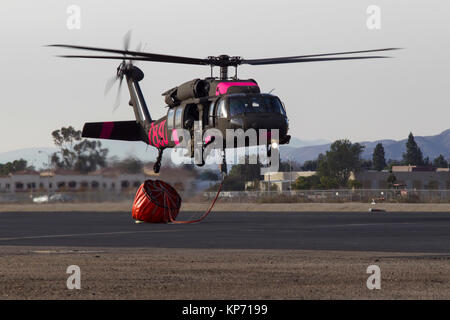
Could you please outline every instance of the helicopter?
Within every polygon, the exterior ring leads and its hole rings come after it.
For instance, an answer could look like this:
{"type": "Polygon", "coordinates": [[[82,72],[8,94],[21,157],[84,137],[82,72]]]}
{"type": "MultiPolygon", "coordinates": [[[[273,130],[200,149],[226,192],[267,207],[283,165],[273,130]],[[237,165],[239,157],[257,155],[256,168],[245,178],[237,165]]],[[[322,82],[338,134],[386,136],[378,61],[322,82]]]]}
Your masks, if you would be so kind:
{"type": "MultiPolygon", "coordinates": [[[[99,59],[122,60],[116,70],[116,74],[107,84],[107,88],[111,88],[115,81],[119,81],[119,93],[124,77],[126,80],[130,96],[129,105],[133,108],[135,121],[91,122],[85,123],[82,132],[82,137],[89,138],[134,141],[141,141],[158,149],[158,155],[153,168],[155,173],[159,173],[163,153],[166,148],[173,148],[179,144],[178,130],[186,130],[193,136],[195,122],[199,123],[201,132],[214,128],[219,130],[225,138],[227,129],[258,130],[266,130],[269,139],[258,139],[255,145],[265,144],[269,154],[272,147],[276,148],[280,145],[289,143],[291,137],[288,133],[289,122],[284,103],[276,96],[270,93],[263,93],[255,79],[238,79],[238,66],[245,64],[256,66],[278,64],[349,60],[389,58],[385,56],[342,56],[340,55],[359,54],[395,50],[400,48],[390,48],[282,57],[255,59],[245,59],[239,56],[220,55],[198,58],[143,52],[139,48],[134,51],[129,50],[129,32],[125,37],[123,50],[64,44],[53,44],[47,46],[52,47],[101,52],[115,55],[58,55],[64,58],[99,59]],[[145,73],[132,62],[143,61],[209,66],[211,70],[210,77],[193,79],[162,93],[167,109],[167,114],[159,119],[152,119],[139,84],[145,73]],[[278,129],[278,137],[275,142],[271,137],[271,131],[278,129]],[[218,67],[220,71],[219,77],[213,77],[213,67],[218,67]],[[234,76],[229,74],[229,68],[235,68],[234,76]]],[[[192,159],[195,155],[197,149],[203,151],[214,139],[202,140],[196,149],[192,142],[189,155],[192,159]]],[[[221,171],[226,173],[226,165],[225,152],[223,151],[221,171]]],[[[196,164],[201,167],[205,162],[201,156],[201,162],[196,164]]],[[[246,146],[251,146],[250,142],[246,140],[246,146]]]]}

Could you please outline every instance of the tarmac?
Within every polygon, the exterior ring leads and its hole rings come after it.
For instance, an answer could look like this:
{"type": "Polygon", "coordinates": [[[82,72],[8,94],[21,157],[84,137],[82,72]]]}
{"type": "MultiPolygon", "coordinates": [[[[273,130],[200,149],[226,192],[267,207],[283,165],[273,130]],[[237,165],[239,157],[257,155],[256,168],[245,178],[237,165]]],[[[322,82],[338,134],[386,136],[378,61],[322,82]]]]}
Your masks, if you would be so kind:
{"type": "MultiPolygon", "coordinates": [[[[188,225],[135,223],[129,211],[3,212],[0,216],[0,299],[232,299],[236,300],[255,299],[450,299],[450,213],[428,212],[232,212],[214,212],[201,223],[188,225]],[[66,268],[73,265],[79,266],[81,273],[81,290],[69,290],[66,285],[69,275],[66,268]],[[368,267],[374,265],[379,266],[381,273],[381,290],[371,290],[367,287],[368,267]]],[[[179,215],[178,220],[190,219],[194,212],[186,212],[179,215]]]]}
{"type": "MultiPolygon", "coordinates": [[[[311,212],[214,212],[201,223],[186,225],[162,224],[135,224],[129,212],[2,212],[0,216],[0,246],[31,246],[86,247],[171,248],[214,249],[263,249],[363,251],[441,253],[450,254],[450,213],[426,212],[419,213],[391,212],[374,212],[370,213],[344,212],[335,213],[311,212]]],[[[179,215],[178,220],[186,220],[193,216],[192,212],[179,215]]]]}

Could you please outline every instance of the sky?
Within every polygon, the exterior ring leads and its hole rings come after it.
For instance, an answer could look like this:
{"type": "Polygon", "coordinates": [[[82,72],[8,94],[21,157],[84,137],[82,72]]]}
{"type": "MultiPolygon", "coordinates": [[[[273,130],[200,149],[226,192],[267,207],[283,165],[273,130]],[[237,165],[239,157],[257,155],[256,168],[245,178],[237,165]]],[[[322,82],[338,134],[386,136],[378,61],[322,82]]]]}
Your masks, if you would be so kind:
{"type": "MultiPolygon", "coordinates": [[[[273,91],[285,103],[290,122],[290,134],[300,139],[322,139],[333,140],[347,138],[353,141],[406,138],[410,130],[416,135],[433,135],[450,128],[449,88],[450,60],[450,1],[386,0],[330,0],[224,1],[208,0],[96,1],[2,0],[0,6],[1,71],[0,86],[0,152],[32,147],[52,146],[51,131],[69,125],[81,130],[84,122],[134,119],[132,109],[127,105],[128,94],[124,85],[120,108],[113,112],[116,87],[105,98],[104,91],[106,81],[115,74],[118,61],[79,60],[56,58],[58,54],[77,54],[85,52],[45,47],[46,44],[63,43],[122,49],[125,32],[132,30],[131,49],[141,42],[145,45],[145,51],[202,58],[212,55],[228,54],[251,58],[260,58],[394,47],[405,49],[388,53],[393,59],[304,63],[266,66],[240,66],[239,77],[257,79],[263,92],[273,91]],[[72,4],[80,7],[80,29],[69,29],[66,24],[71,14],[66,11],[72,4]],[[371,4],[380,8],[380,29],[368,29],[367,22],[371,15],[366,12],[371,4]]],[[[209,67],[145,62],[138,64],[146,74],[141,86],[153,118],[162,117],[166,110],[161,92],[191,79],[209,76],[209,67]]]]}

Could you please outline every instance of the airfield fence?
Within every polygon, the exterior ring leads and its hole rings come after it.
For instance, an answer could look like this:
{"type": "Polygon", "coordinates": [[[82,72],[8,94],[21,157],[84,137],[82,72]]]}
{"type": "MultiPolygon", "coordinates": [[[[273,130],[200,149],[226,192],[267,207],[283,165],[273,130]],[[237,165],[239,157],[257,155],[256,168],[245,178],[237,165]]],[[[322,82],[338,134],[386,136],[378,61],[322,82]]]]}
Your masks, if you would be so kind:
{"type": "MultiPolygon", "coordinates": [[[[383,202],[394,203],[450,203],[450,190],[403,190],[381,189],[338,189],[334,190],[307,190],[285,191],[281,192],[277,191],[222,191],[219,198],[223,202],[258,203],[337,203],[352,202],[369,203],[373,201],[377,203],[383,202]]],[[[134,198],[136,190],[121,191],[123,192],[99,191],[69,192],[57,192],[52,195],[59,195],[59,198],[53,202],[97,203],[98,202],[120,202],[127,201],[131,202],[134,198]]],[[[51,194],[34,192],[19,192],[15,193],[0,193],[0,204],[11,203],[33,203],[33,199],[45,196],[51,196],[51,194]]],[[[195,192],[191,191],[179,192],[184,202],[209,202],[216,196],[216,192],[195,192]]]]}
{"type": "MultiPolygon", "coordinates": [[[[364,203],[371,202],[379,203],[380,202],[403,203],[450,203],[450,190],[403,190],[381,189],[336,189],[334,190],[307,190],[285,191],[281,192],[277,191],[248,191],[244,192],[228,191],[223,191],[220,196],[221,201],[260,203],[333,203],[356,202],[364,203]]],[[[205,200],[209,200],[216,195],[214,192],[205,192],[204,195],[205,200]]]]}
{"type": "Polygon", "coordinates": [[[129,192],[129,191],[117,193],[109,191],[105,191],[95,192],[91,191],[75,192],[70,192],[64,191],[62,192],[47,193],[43,192],[27,192],[5,193],[0,193],[0,203],[33,203],[33,199],[36,199],[45,196],[51,197],[57,195],[57,199],[48,202],[71,202],[88,203],[113,202],[132,201],[135,195],[135,191],[129,192]]]}

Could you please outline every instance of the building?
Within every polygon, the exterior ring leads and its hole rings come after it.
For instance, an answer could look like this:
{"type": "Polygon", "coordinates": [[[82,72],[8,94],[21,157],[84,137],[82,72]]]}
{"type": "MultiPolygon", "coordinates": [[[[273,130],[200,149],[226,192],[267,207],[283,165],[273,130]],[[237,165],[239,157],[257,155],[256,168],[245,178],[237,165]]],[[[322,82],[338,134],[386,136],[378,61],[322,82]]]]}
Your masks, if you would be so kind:
{"type": "MultiPolygon", "coordinates": [[[[395,176],[395,184],[403,186],[407,189],[414,190],[450,190],[450,169],[446,168],[436,168],[424,166],[392,166],[392,173],[388,171],[377,171],[373,170],[361,171],[355,174],[351,173],[350,180],[355,180],[361,183],[361,189],[389,189],[389,184],[388,180],[391,175],[395,176]]],[[[265,174],[263,181],[256,182],[250,181],[246,183],[246,190],[249,191],[288,191],[293,182],[299,177],[308,177],[317,173],[314,171],[301,171],[299,172],[274,172],[265,174]]]]}
{"type": "Polygon", "coordinates": [[[28,171],[19,172],[5,176],[0,176],[0,192],[7,193],[42,192],[60,192],[93,191],[97,190],[119,192],[125,189],[135,188],[139,186],[148,176],[143,173],[137,174],[125,174],[111,171],[103,170],[88,174],[83,174],[70,171],[56,170],[58,171],[46,171],[42,172],[28,171]]]}
{"type": "Polygon", "coordinates": [[[38,172],[34,171],[23,171],[5,176],[0,176],[0,193],[20,194],[21,193],[44,193],[98,191],[108,193],[117,193],[125,191],[135,191],[146,179],[158,179],[166,181],[173,186],[180,192],[195,191],[195,173],[181,168],[169,168],[162,170],[160,174],[155,174],[151,165],[145,165],[141,173],[136,174],[124,173],[117,169],[113,168],[105,168],[91,173],[85,174],[67,170],[55,170],[38,172]]]}
{"type": "Polygon", "coordinates": [[[351,178],[361,183],[363,189],[385,189],[389,188],[388,178],[391,174],[395,176],[396,184],[404,185],[406,189],[419,190],[450,190],[450,170],[447,168],[435,168],[423,166],[392,166],[392,174],[388,171],[362,171],[352,175],[351,178]]]}
{"type": "Polygon", "coordinates": [[[246,183],[246,190],[256,190],[265,191],[269,190],[274,191],[286,191],[291,190],[291,186],[295,181],[298,177],[308,177],[313,175],[317,172],[313,171],[293,171],[291,172],[272,172],[264,174],[264,180],[257,182],[250,181],[246,183]]]}

